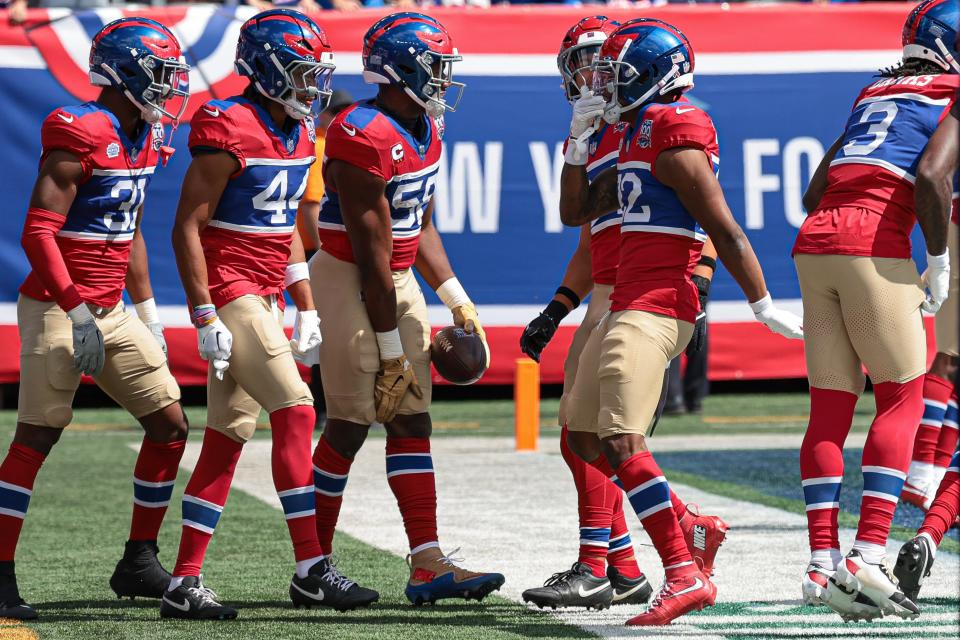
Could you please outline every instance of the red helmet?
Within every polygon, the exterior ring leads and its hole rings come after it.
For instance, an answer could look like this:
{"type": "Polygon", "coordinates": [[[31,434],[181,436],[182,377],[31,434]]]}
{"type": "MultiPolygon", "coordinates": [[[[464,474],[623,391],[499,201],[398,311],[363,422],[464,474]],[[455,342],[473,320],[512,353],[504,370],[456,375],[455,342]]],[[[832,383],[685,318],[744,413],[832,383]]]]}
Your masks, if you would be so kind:
{"type": "Polygon", "coordinates": [[[559,70],[564,80],[564,87],[568,100],[573,101],[580,95],[580,87],[591,84],[577,78],[578,74],[591,66],[603,42],[619,27],[620,23],[605,16],[591,16],[582,19],[567,31],[561,44],[557,60],[559,70]]]}

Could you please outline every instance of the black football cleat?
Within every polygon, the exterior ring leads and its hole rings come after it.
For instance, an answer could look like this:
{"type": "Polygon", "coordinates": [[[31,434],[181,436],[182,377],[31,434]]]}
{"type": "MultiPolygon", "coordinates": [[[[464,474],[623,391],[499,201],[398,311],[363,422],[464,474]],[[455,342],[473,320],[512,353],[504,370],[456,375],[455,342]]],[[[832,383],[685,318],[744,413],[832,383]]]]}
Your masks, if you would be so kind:
{"type": "Polygon", "coordinates": [[[293,577],[289,589],[290,598],[296,608],[318,606],[329,607],[341,612],[368,606],[379,599],[379,593],[375,591],[361,586],[343,576],[329,558],[325,558],[312,566],[306,578],[293,577]]]}
{"type": "Polygon", "coordinates": [[[35,620],[39,617],[36,610],[24,601],[19,594],[13,561],[0,562],[0,619],[4,618],[24,621],[35,620]]]}
{"type": "Polygon", "coordinates": [[[184,578],[182,583],[175,589],[165,592],[162,596],[160,610],[160,618],[168,618],[202,620],[234,620],[237,616],[237,610],[218,603],[218,597],[214,592],[203,585],[200,577],[189,576],[184,578]]]}
{"type": "Polygon", "coordinates": [[[916,602],[921,587],[925,578],[930,575],[931,570],[934,560],[934,550],[931,546],[930,540],[925,536],[917,536],[904,544],[900,549],[893,572],[896,577],[903,592],[911,601],[916,602]]]}
{"type": "Polygon", "coordinates": [[[109,582],[111,588],[119,598],[127,597],[131,598],[140,597],[161,599],[168,586],[171,576],[161,565],[157,557],[158,553],[158,548],[155,541],[128,541],[125,545],[124,555],[117,564],[114,572],[109,582]]]}
{"type": "Polygon", "coordinates": [[[613,588],[614,593],[612,603],[614,605],[623,605],[644,604],[650,600],[653,590],[643,572],[635,579],[625,577],[614,567],[608,565],[607,576],[613,588]]]}
{"type": "Polygon", "coordinates": [[[523,601],[535,604],[538,608],[581,607],[600,610],[610,608],[614,598],[614,590],[608,577],[595,577],[587,564],[576,562],[569,570],[555,574],[545,582],[543,587],[528,589],[522,593],[523,601]]]}

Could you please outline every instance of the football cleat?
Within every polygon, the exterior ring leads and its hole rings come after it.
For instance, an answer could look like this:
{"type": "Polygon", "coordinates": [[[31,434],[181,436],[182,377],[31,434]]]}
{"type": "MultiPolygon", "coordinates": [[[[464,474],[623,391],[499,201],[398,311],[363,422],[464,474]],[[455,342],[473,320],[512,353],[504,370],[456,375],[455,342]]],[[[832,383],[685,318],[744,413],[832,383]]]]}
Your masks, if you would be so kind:
{"type": "Polygon", "coordinates": [[[829,581],[835,572],[811,563],[807,568],[804,574],[801,586],[804,604],[813,606],[817,606],[825,604],[829,581]]]}
{"type": "Polygon", "coordinates": [[[202,584],[201,577],[193,576],[186,576],[177,588],[165,592],[161,599],[160,614],[161,618],[172,618],[202,620],[234,620],[237,616],[237,611],[230,607],[219,604],[217,594],[202,584]]]}
{"type": "Polygon", "coordinates": [[[109,581],[110,587],[116,594],[118,598],[128,597],[132,599],[136,597],[161,598],[169,585],[171,576],[161,565],[158,559],[158,548],[155,541],[128,541],[125,545],[124,555],[117,564],[114,572],[109,581]]]}
{"type": "Polygon", "coordinates": [[[336,567],[335,563],[328,558],[324,558],[311,567],[306,577],[301,579],[295,575],[291,581],[289,595],[295,607],[325,606],[343,612],[370,605],[379,599],[379,592],[361,586],[342,575],[336,567]]]}
{"type": "Polygon", "coordinates": [[[622,575],[615,567],[609,566],[607,570],[607,576],[613,589],[613,605],[643,604],[649,601],[652,594],[652,587],[643,572],[636,578],[628,578],[622,575]]]}
{"type": "Polygon", "coordinates": [[[925,536],[917,536],[903,545],[899,552],[893,572],[899,582],[899,586],[903,592],[911,601],[916,602],[921,587],[925,578],[930,575],[931,570],[934,560],[934,549],[929,538],[925,536]]]}
{"type": "Polygon", "coordinates": [[[717,593],[717,589],[704,573],[698,571],[672,580],[666,581],[646,612],[627,621],[626,626],[659,626],[668,625],[673,620],[687,613],[714,605],[717,593]]]}
{"type": "Polygon", "coordinates": [[[15,566],[13,561],[0,562],[0,619],[4,618],[24,621],[29,620],[36,620],[38,616],[36,610],[22,599],[19,593],[15,572],[15,566]]]}
{"type": "Polygon", "coordinates": [[[600,577],[594,576],[589,566],[576,561],[569,570],[554,574],[541,587],[525,590],[522,595],[524,601],[535,604],[539,608],[575,607],[602,610],[610,607],[615,595],[611,582],[606,576],[600,577]]]}
{"type": "Polygon", "coordinates": [[[708,577],[713,575],[714,562],[718,550],[724,541],[729,527],[719,516],[707,516],[700,513],[698,505],[687,504],[685,513],[679,520],[686,544],[692,556],[702,572],[708,577]]]}
{"type": "Polygon", "coordinates": [[[452,556],[457,550],[449,555],[443,555],[438,548],[432,548],[417,554],[416,561],[409,555],[407,559],[411,569],[411,575],[404,593],[409,601],[416,606],[448,598],[462,598],[466,600],[475,599],[480,601],[490,593],[497,590],[504,584],[505,578],[501,573],[480,573],[468,571],[456,565],[463,560],[452,556]]]}
{"type": "Polygon", "coordinates": [[[883,612],[874,601],[858,591],[849,589],[836,582],[835,574],[828,579],[828,585],[826,591],[821,594],[821,599],[824,604],[840,615],[844,622],[870,621],[883,617],[883,612]]]}
{"type": "Polygon", "coordinates": [[[899,586],[896,578],[886,561],[879,564],[872,564],[865,561],[858,551],[851,551],[840,564],[832,580],[846,592],[859,592],[877,605],[884,614],[894,614],[901,618],[912,619],[919,616],[920,611],[916,604],[903,593],[899,586]]]}
{"type": "Polygon", "coordinates": [[[931,483],[917,478],[908,477],[903,486],[900,499],[927,512],[935,496],[936,487],[931,485],[931,483]]]}

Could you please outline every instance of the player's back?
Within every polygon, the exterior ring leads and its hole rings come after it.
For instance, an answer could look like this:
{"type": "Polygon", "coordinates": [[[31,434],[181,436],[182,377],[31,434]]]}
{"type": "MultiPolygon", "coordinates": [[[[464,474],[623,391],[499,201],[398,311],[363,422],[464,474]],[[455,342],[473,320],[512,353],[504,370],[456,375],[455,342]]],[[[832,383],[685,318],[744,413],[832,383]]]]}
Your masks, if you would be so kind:
{"type": "MultiPolygon", "coordinates": [[[[610,285],[615,283],[617,266],[619,262],[620,226],[623,214],[617,209],[590,222],[590,244],[593,284],[610,285]]],[[[615,125],[605,125],[590,138],[588,148],[588,161],[586,167],[588,179],[591,183],[604,171],[616,167],[619,149],[625,127],[622,122],[615,125]]]]}
{"type": "Polygon", "coordinates": [[[818,205],[801,227],[794,252],[905,258],[910,256],[910,234],[916,219],[913,202],[916,168],[930,137],[947,114],[960,86],[960,76],[943,74],[881,78],[863,89],[856,101],[843,133],[840,148],[829,167],[826,190],[818,205]]]}
{"type": "Polygon", "coordinates": [[[612,302],[612,310],[636,309],[654,312],[693,322],[699,310],[697,292],[689,277],[698,260],[706,236],[694,218],[685,208],[674,190],[656,178],[656,162],[660,152],[679,147],[702,150],[716,173],[719,165],[719,153],[715,128],[708,115],[686,100],[667,104],[655,103],[639,109],[635,126],[624,133],[618,160],[618,190],[622,219],[621,229],[620,260],[612,302]]]}
{"type": "MultiPolygon", "coordinates": [[[[325,148],[324,169],[326,173],[330,160],[339,160],[360,168],[386,181],[385,196],[389,204],[392,224],[391,270],[398,271],[409,268],[416,258],[423,215],[433,197],[442,151],[442,123],[423,115],[423,135],[418,139],[388,114],[377,107],[373,100],[359,102],[340,113],[328,127],[325,148]]],[[[340,195],[328,179],[327,188],[321,207],[318,229],[323,250],[341,260],[353,263],[353,252],[342,217],[340,195]]]]}
{"type": "Polygon", "coordinates": [[[229,99],[209,101],[198,109],[191,121],[190,148],[194,155],[210,151],[225,151],[237,159],[241,169],[231,177],[201,238],[207,264],[211,298],[218,307],[242,295],[274,295],[282,291],[299,202],[306,188],[308,171],[315,159],[315,136],[312,120],[307,118],[287,132],[280,130],[264,108],[241,95],[229,99]]]}
{"type": "MultiPolygon", "coordinates": [[[[42,154],[41,166],[53,151],[66,151],[79,160],[83,174],[62,228],[57,234],[57,241],[72,280],[84,301],[103,307],[111,307],[119,301],[122,294],[138,212],[144,200],[147,187],[156,169],[159,149],[163,138],[163,126],[143,123],[134,141],[128,138],[114,114],[98,103],[92,101],[83,104],[63,107],[48,115],[41,127],[42,154]]],[[[26,295],[44,301],[52,300],[36,273],[31,272],[19,290],[26,295]]]]}

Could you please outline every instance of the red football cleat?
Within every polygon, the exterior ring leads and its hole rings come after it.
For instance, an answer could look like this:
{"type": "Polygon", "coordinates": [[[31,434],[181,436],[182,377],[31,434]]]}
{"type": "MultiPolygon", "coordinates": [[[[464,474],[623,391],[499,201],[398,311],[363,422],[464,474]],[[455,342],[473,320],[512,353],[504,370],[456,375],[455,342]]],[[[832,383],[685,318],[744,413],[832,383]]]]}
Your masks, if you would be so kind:
{"type": "Polygon", "coordinates": [[[725,539],[729,526],[718,516],[701,515],[698,505],[687,504],[687,511],[679,521],[687,547],[702,572],[708,577],[713,575],[714,561],[718,550],[725,539]]]}
{"type": "Polygon", "coordinates": [[[698,610],[714,605],[718,588],[702,572],[694,572],[687,575],[665,583],[646,612],[627,621],[626,626],[659,626],[668,625],[673,620],[691,611],[698,610]]]}

